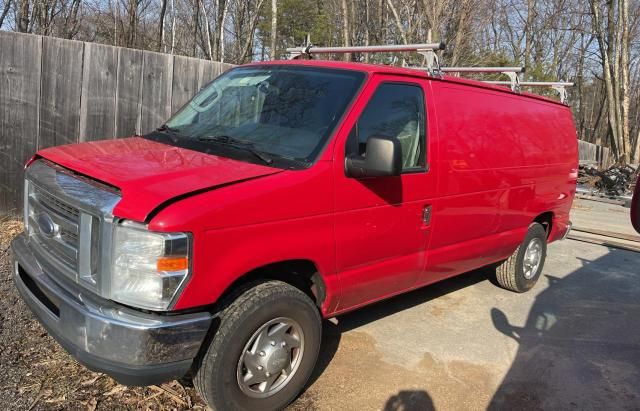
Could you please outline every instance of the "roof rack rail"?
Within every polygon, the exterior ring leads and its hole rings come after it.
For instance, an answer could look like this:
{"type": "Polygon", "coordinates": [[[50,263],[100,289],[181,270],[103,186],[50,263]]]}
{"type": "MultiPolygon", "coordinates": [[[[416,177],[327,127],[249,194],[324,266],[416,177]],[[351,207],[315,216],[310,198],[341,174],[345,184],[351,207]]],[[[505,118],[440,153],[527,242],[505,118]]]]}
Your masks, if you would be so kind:
{"type": "Polygon", "coordinates": [[[358,53],[373,53],[396,52],[415,52],[424,55],[428,70],[439,70],[439,62],[435,52],[446,48],[445,43],[431,43],[413,44],[391,45],[359,46],[335,47],[318,47],[309,43],[307,38],[306,45],[299,47],[285,49],[289,54],[289,59],[296,59],[305,56],[310,57],[314,54],[335,54],[358,53]]]}
{"type": "Polygon", "coordinates": [[[526,71],[525,67],[442,67],[440,71],[447,72],[474,73],[501,73],[505,72],[522,73],[526,71]]]}
{"type": "Polygon", "coordinates": [[[561,102],[565,103],[567,99],[566,87],[573,86],[573,83],[565,82],[525,82],[520,80],[520,75],[525,72],[525,67],[441,67],[435,51],[445,50],[446,46],[443,42],[435,43],[430,42],[431,36],[429,32],[428,43],[391,45],[355,46],[319,47],[312,44],[308,34],[305,39],[304,45],[286,49],[289,59],[312,58],[314,54],[372,53],[397,52],[416,52],[424,56],[426,66],[416,67],[406,67],[414,69],[426,71],[435,76],[440,76],[444,73],[500,73],[509,77],[509,81],[502,81],[484,80],[485,83],[497,85],[507,85],[515,92],[520,92],[520,87],[551,87],[559,93],[561,102]]]}
{"type": "MultiPolygon", "coordinates": [[[[574,82],[544,82],[526,81],[522,81],[518,84],[523,87],[549,87],[553,89],[559,93],[561,103],[567,103],[567,94],[566,87],[574,86],[574,82]]],[[[485,83],[496,85],[509,85],[512,83],[505,81],[494,81],[486,80],[485,83]]]]}
{"type": "MultiPolygon", "coordinates": [[[[442,67],[438,70],[442,73],[498,73],[503,74],[509,77],[510,81],[504,83],[511,86],[512,91],[519,92],[521,83],[519,75],[520,74],[525,72],[525,67],[442,67]]],[[[431,69],[427,67],[411,67],[415,69],[431,71],[431,69]]]]}

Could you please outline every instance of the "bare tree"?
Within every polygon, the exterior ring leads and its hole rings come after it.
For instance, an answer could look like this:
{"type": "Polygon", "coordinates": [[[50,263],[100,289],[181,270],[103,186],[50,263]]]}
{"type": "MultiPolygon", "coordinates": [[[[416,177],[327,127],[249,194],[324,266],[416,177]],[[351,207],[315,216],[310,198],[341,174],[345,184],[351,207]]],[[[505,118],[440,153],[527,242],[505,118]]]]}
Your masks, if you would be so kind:
{"type": "MultiPolygon", "coordinates": [[[[527,79],[538,80],[564,79],[577,83],[572,95],[573,109],[580,138],[608,145],[619,161],[640,161],[640,9],[640,0],[285,0],[272,0],[268,8],[265,0],[107,0],[0,0],[0,27],[23,32],[168,52],[201,58],[240,63],[258,59],[277,58],[279,50],[299,44],[311,32],[314,44],[332,46],[425,42],[432,31],[434,41],[444,41],[448,47],[441,57],[447,65],[527,65],[527,79]]],[[[348,60],[381,62],[384,57],[359,54],[343,56],[348,60]]],[[[408,53],[401,60],[409,64],[419,63],[419,56],[408,53]]]]}
{"type": "Polygon", "coordinates": [[[277,4],[277,0],[272,0],[271,5],[271,38],[270,49],[271,59],[276,59],[276,55],[277,33],[277,15],[278,11],[277,4]]]}
{"type": "MultiPolygon", "coordinates": [[[[351,36],[350,29],[349,18],[348,5],[346,0],[341,0],[342,18],[343,45],[346,47],[350,46],[350,34],[351,36]]],[[[344,57],[345,61],[351,60],[351,54],[345,54],[344,57]]]]}
{"type": "Polygon", "coordinates": [[[31,14],[30,16],[31,9],[31,5],[29,0],[18,0],[17,25],[17,31],[25,33],[29,31],[31,19],[31,14]]]}
{"type": "Polygon", "coordinates": [[[167,6],[167,0],[161,0],[161,7],[159,21],[158,47],[158,51],[164,50],[166,53],[165,34],[165,21],[167,6]]]}
{"type": "Polygon", "coordinates": [[[1,28],[3,24],[5,19],[9,12],[12,4],[12,0],[6,0],[2,8],[2,12],[0,15],[0,28],[1,28]]]}

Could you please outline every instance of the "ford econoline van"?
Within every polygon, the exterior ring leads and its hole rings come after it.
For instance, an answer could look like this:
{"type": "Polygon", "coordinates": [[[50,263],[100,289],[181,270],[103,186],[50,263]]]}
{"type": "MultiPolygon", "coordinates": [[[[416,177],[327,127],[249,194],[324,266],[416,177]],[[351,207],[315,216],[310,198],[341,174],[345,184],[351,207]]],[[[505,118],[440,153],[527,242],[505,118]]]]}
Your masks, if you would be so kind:
{"type": "Polygon", "coordinates": [[[564,237],[570,229],[569,213],[575,192],[578,162],[576,132],[570,107],[550,99],[476,81],[396,67],[312,60],[298,60],[251,64],[233,68],[206,86],[161,128],[142,136],[53,147],[39,151],[25,168],[24,232],[13,241],[16,287],[43,326],[76,360],[125,384],[149,385],[189,375],[207,404],[216,409],[258,410],[281,409],[297,397],[312,373],[320,349],[322,320],[481,267],[494,267],[498,284],[519,293],[533,288],[543,269],[548,244],[564,237]]]}

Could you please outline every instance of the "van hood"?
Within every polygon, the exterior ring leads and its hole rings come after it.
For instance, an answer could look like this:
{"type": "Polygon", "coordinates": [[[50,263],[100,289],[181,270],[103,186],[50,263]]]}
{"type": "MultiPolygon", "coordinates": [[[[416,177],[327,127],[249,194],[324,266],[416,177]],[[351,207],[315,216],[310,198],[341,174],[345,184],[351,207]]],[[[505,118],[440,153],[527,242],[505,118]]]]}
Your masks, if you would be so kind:
{"type": "Polygon", "coordinates": [[[106,140],[54,147],[41,150],[37,155],[71,170],[120,189],[122,198],[113,210],[115,216],[144,222],[154,210],[172,199],[281,172],[282,170],[163,144],[138,137],[124,139],[106,140]]]}

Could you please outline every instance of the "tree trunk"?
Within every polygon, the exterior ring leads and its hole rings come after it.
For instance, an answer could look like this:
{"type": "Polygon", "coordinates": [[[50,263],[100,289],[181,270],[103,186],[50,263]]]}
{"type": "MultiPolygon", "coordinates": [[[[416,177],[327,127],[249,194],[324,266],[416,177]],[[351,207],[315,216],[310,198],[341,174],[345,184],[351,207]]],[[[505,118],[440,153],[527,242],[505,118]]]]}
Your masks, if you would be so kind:
{"type": "MultiPolygon", "coordinates": [[[[370,6],[368,1],[364,1],[365,13],[365,21],[364,28],[365,32],[364,35],[365,41],[365,45],[368,46],[370,45],[370,32],[369,28],[370,18],[370,6]]],[[[364,59],[365,63],[369,63],[369,53],[364,53],[364,59]]]]}
{"type": "Polygon", "coordinates": [[[167,6],[167,0],[161,0],[161,7],[159,20],[159,24],[158,47],[158,51],[163,51],[163,46],[165,46],[165,18],[167,6]]]}
{"type": "Polygon", "coordinates": [[[533,33],[534,29],[533,25],[535,17],[535,0],[527,0],[527,17],[526,24],[524,28],[525,45],[524,58],[523,60],[525,68],[529,69],[530,68],[533,43],[533,33]]]}
{"type": "Polygon", "coordinates": [[[271,9],[271,27],[270,50],[270,56],[272,60],[276,60],[276,53],[277,31],[277,0],[272,0],[271,9]]]}
{"type": "Polygon", "coordinates": [[[80,27],[80,20],[78,17],[78,13],[80,9],[81,4],[81,0],[72,0],[70,9],[70,13],[66,16],[63,31],[63,37],[67,39],[73,39],[79,31],[80,27]]]}
{"type": "Polygon", "coordinates": [[[4,5],[2,13],[0,16],[0,28],[1,28],[6,17],[10,9],[12,2],[11,0],[6,0],[5,4],[4,5]]]}
{"type": "MultiPolygon", "coordinates": [[[[349,17],[347,0],[342,0],[341,3],[342,12],[343,16],[342,20],[343,42],[343,46],[348,47],[350,46],[350,42],[349,17]]],[[[344,61],[351,61],[351,54],[347,52],[344,56],[344,61]]]]}
{"type": "Polygon", "coordinates": [[[205,29],[207,45],[207,49],[209,58],[209,60],[213,60],[212,45],[211,41],[210,28],[209,22],[208,15],[204,6],[204,0],[198,0],[202,9],[205,25],[205,29]]]}
{"type": "Polygon", "coordinates": [[[172,14],[172,29],[171,27],[172,33],[171,53],[172,55],[174,54],[175,46],[176,32],[175,34],[176,22],[175,1],[176,0],[171,0],[172,14]]]}
{"type": "Polygon", "coordinates": [[[611,135],[611,152],[617,158],[619,155],[617,144],[618,138],[618,125],[616,113],[616,104],[610,56],[608,43],[613,40],[611,37],[611,31],[608,31],[608,39],[604,37],[604,33],[602,29],[602,22],[600,16],[599,4],[598,0],[592,0],[590,2],[593,20],[593,25],[601,54],[606,93],[608,111],[609,127],[611,135]]]}
{"type": "Polygon", "coordinates": [[[621,102],[621,138],[622,148],[620,153],[621,159],[625,164],[630,161],[631,146],[630,141],[630,118],[629,110],[630,106],[629,85],[630,81],[629,76],[630,67],[629,60],[629,13],[628,0],[619,0],[619,10],[620,22],[618,26],[621,32],[620,53],[621,87],[620,86],[621,102]]]}
{"type": "Polygon", "coordinates": [[[240,64],[245,63],[246,57],[253,57],[249,55],[253,44],[253,40],[258,20],[262,6],[264,0],[260,0],[255,8],[253,17],[250,23],[249,29],[249,33],[246,40],[242,50],[239,62],[240,64]]]}
{"type": "MultiPolygon", "coordinates": [[[[606,107],[606,93],[603,93],[602,100],[599,105],[599,111],[593,126],[593,137],[590,142],[599,145],[603,145],[602,134],[597,133],[600,126],[601,120],[606,107]]],[[[595,104],[595,95],[594,97],[594,106],[595,104]]]]}
{"type": "MultiPolygon", "coordinates": [[[[192,36],[193,34],[192,49],[192,57],[196,57],[197,47],[197,43],[198,31],[200,16],[199,17],[200,7],[196,4],[194,16],[193,21],[193,27],[194,25],[192,36]]],[[[199,0],[195,0],[195,1],[199,3],[199,0]]]]}
{"type": "Polygon", "coordinates": [[[29,31],[28,30],[30,21],[29,11],[30,13],[30,4],[29,0],[19,0],[19,6],[17,18],[17,31],[25,33],[29,31]]]}
{"type": "Polygon", "coordinates": [[[387,0],[387,3],[389,7],[393,14],[396,25],[397,28],[400,33],[402,40],[404,44],[408,44],[407,36],[403,27],[399,16],[396,9],[393,4],[391,0],[387,0]]]}
{"type": "Polygon", "coordinates": [[[138,5],[137,0],[129,0],[128,15],[129,13],[129,26],[128,28],[129,32],[127,38],[127,43],[126,43],[128,47],[135,47],[137,38],[138,13],[138,5]]]}
{"type": "Polygon", "coordinates": [[[227,5],[226,0],[219,0],[218,3],[216,24],[217,34],[215,37],[215,43],[214,47],[215,59],[222,62],[224,61],[224,28],[227,5]]]}
{"type": "Polygon", "coordinates": [[[383,44],[385,37],[385,33],[384,26],[385,28],[384,19],[384,0],[378,0],[378,7],[377,30],[377,40],[378,44],[383,44]]]}

